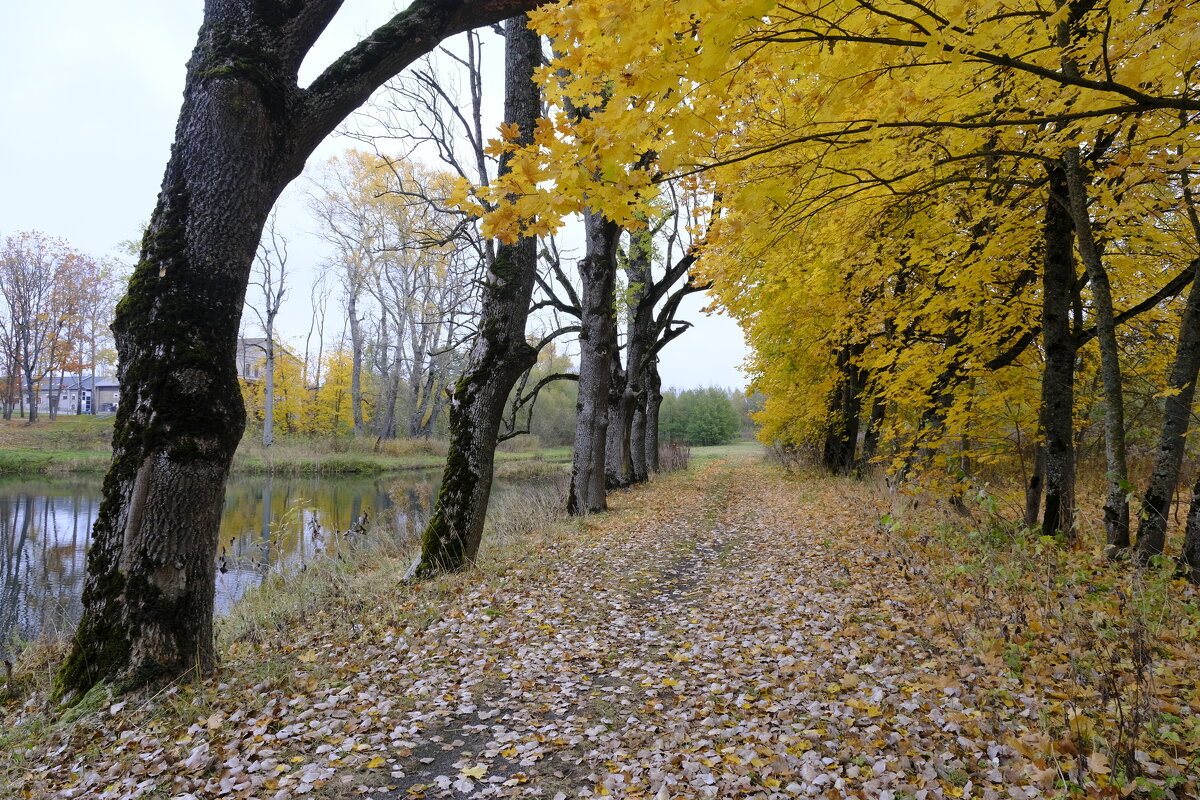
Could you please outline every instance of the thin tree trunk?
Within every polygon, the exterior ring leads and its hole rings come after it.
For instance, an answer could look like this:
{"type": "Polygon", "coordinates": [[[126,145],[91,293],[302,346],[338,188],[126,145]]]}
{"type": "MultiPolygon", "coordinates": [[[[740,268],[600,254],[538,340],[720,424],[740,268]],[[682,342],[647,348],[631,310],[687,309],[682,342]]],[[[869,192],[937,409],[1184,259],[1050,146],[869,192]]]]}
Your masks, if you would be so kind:
{"type": "Polygon", "coordinates": [[[568,507],[568,513],[580,515],[606,510],[605,476],[611,353],[615,350],[614,297],[618,227],[598,213],[588,210],[585,214],[586,255],[578,264],[582,284],[581,301],[580,365],[578,386],[577,419],[568,507]]]}
{"type": "Polygon", "coordinates": [[[351,372],[351,406],[354,436],[358,437],[362,435],[365,429],[362,394],[363,336],[361,321],[357,312],[357,291],[352,288],[347,301],[348,324],[351,340],[352,359],[351,372]]]}
{"type": "Polygon", "coordinates": [[[648,472],[658,472],[660,468],[659,451],[659,414],[663,400],[661,389],[661,377],[658,370],[656,359],[651,358],[647,365],[645,373],[646,377],[645,448],[648,472]]]}
{"type": "MultiPolygon", "coordinates": [[[[482,287],[480,328],[466,370],[455,386],[450,415],[450,447],[436,507],[422,537],[422,552],[411,573],[417,577],[463,569],[474,561],[480,545],[492,482],[495,446],[506,401],[519,376],[536,363],[536,350],[525,340],[525,328],[536,272],[536,239],[524,238],[511,245],[499,245],[494,264],[482,287]]],[[[521,143],[530,143],[540,108],[540,96],[532,74],[541,61],[540,38],[527,28],[527,20],[523,16],[506,21],[505,123],[519,126],[521,143]]],[[[507,159],[501,163],[501,170],[507,170],[507,159]]]]}
{"type": "Polygon", "coordinates": [[[1103,513],[1109,548],[1123,549],[1130,546],[1130,532],[1128,494],[1129,488],[1126,451],[1123,394],[1115,320],[1109,279],[1103,264],[1100,249],[1094,238],[1088,206],[1087,188],[1078,148],[1070,147],[1064,155],[1063,162],[1077,244],[1091,287],[1101,361],[1102,384],[1106,407],[1104,432],[1107,475],[1107,495],[1103,513]]]}
{"type": "Polygon", "coordinates": [[[1046,362],[1044,368],[1042,386],[1042,426],[1045,433],[1046,468],[1043,531],[1049,535],[1061,534],[1070,539],[1074,538],[1075,484],[1075,455],[1073,435],[1074,373],[1077,342],[1071,328],[1072,299],[1076,276],[1072,241],[1074,229],[1068,206],[1069,200],[1066,178],[1060,165],[1048,167],[1049,187],[1044,217],[1043,294],[1042,328],[1046,362]]]}

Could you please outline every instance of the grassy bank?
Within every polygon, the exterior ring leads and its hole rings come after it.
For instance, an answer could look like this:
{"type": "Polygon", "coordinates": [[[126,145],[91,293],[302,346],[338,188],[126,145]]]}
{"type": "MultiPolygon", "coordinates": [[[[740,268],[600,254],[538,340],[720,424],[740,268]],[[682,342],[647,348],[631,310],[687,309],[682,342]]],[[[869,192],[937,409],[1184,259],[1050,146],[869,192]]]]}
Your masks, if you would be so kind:
{"type": "MultiPolygon", "coordinates": [[[[322,475],[337,474],[380,474],[418,469],[437,469],[444,464],[447,444],[441,441],[403,440],[376,442],[372,438],[280,436],[272,448],[264,448],[254,431],[244,437],[235,456],[232,471],[238,474],[322,475]]],[[[63,416],[54,421],[40,420],[30,427],[24,420],[0,421],[0,474],[20,474],[41,475],[103,472],[111,459],[112,417],[63,416]]],[[[571,460],[569,447],[541,448],[535,440],[521,445],[503,448],[497,455],[500,463],[527,461],[532,462],[561,463],[571,460]]]]}

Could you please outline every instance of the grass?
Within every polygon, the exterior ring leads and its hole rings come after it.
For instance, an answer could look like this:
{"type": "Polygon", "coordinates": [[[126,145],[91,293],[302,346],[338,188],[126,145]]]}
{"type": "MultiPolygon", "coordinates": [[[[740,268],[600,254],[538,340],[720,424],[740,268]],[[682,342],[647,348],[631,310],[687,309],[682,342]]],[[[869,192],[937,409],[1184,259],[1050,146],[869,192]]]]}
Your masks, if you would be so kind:
{"type": "MultiPolygon", "coordinates": [[[[1043,741],[1023,743],[1030,757],[1081,782],[1090,756],[1109,768],[1106,784],[1146,796],[1156,795],[1146,763],[1178,764],[1186,775],[1200,761],[1200,722],[1175,716],[1175,710],[1200,703],[1200,590],[1178,577],[1171,559],[1160,559],[1145,569],[1106,558],[1102,531],[1085,529],[1073,547],[999,515],[995,509],[1008,507],[984,497],[971,509],[972,519],[932,503],[890,497],[880,481],[860,489],[876,507],[893,510],[879,524],[894,544],[894,554],[935,613],[928,618],[951,645],[972,650],[1001,679],[990,688],[1000,714],[1016,694],[1041,695],[1043,741]]],[[[1099,501],[1081,497],[1081,519],[1099,519],[1099,501]]]]}
{"type": "MultiPolygon", "coordinates": [[[[251,430],[244,437],[234,458],[232,472],[239,474],[320,475],[343,474],[379,474],[420,469],[437,469],[444,464],[447,448],[445,441],[403,439],[378,442],[368,436],[357,439],[347,436],[312,437],[281,435],[271,448],[263,448],[258,432],[251,430]]],[[[113,416],[63,416],[54,421],[40,420],[30,427],[24,420],[0,421],[0,474],[24,474],[35,475],[103,472],[110,464],[113,416]]],[[[519,461],[557,463],[569,462],[571,455],[569,447],[543,448],[535,439],[505,446],[497,454],[498,463],[519,461]]]]}
{"type": "Polygon", "coordinates": [[[713,446],[691,448],[691,458],[703,462],[720,459],[731,458],[741,458],[761,456],[765,453],[764,445],[753,439],[742,439],[729,444],[713,446]]]}

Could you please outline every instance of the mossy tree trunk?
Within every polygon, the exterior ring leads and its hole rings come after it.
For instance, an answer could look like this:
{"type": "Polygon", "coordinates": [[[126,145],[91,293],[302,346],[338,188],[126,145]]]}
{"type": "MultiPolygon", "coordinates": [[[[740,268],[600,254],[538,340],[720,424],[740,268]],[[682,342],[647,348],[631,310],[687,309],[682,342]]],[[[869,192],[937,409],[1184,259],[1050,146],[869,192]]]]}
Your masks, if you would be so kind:
{"type": "Polygon", "coordinates": [[[296,70],[341,4],[336,0],[303,0],[274,4],[242,0],[208,0],[197,44],[188,64],[183,104],[161,193],[142,244],[141,256],[114,322],[122,395],[113,435],[114,459],[103,484],[101,509],[93,530],[81,619],[56,685],[57,697],[83,692],[101,680],[129,686],[210,670],[215,664],[212,625],[217,534],[228,468],[246,422],[234,362],[241,310],[256,247],[271,206],[314,148],[377,87],[450,34],[529,10],[536,2],[418,0],[337,60],[305,90],[298,86],[296,70]]]}
{"type": "MultiPolygon", "coordinates": [[[[483,282],[479,328],[466,369],[454,388],[449,421],[450,447],[435,510],[423,534],[421,555],[412,572],[419,578],[462,569],[473,562],[480,546],[493,476],[494,453],[506,400],[519,377],[536,363],[537,351],[526,341],[525,330],[536,272],[536,239],[526,238],[498,246],[494,266],[483,282]]],[[[528,29],[524,16],[506,22],[505,122],[519,126],[521,143],[532,143],[532,132],[540,111],[540,95],[532,75],[542,59],[539,36],[528,29]]],[[[507,169],[507,158],[500,165],[501,174],[507,169]]]]}

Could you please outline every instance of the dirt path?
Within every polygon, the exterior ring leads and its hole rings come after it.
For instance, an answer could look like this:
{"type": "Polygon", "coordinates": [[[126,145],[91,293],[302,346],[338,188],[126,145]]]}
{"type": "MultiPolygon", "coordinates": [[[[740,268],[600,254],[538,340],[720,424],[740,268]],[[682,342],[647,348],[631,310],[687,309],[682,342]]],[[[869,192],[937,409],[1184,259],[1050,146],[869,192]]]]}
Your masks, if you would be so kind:
{"type": "MultiPolygon", "coordinates": [[[[498,568],[445,582],[439,613],[390,621],[384,608],[361,608],[335,626],[289,631],[287,649],[295,654],[294,673],[249,677],[244,663],[205,690],[192,719],[115,706],[56,754],[39,754],[12,793],[30,797],[343,798],[593,797],[710,798],[860,797],[864,798],[1039,797],[1027,764],[999,739],[999,715],[970,657],[938,648],[922,611],[903,605],[905,574],[870,534],[875,511],[840,500],[834,483],[820,491],[755,461],[714,463],[614,497],[615,512],[560,526],[525,555],[498,568]]],[[[1020,717],[1035,715],[1032,700],[1007,697],[1003,737],[1021,737],[1020,717]]]]}
{"type": "MultiPolygon", "coordinates": [[[[463,616],[430,629],[437,646],[418,659],[447,658],[455,667],[428,677],[430,687],[458,686],[453,748],[422,756],[436,758],[427,768],[407,769],[390,797],[585,796],[661,797],[994,797],[1021,776],[1004,770],[1009,749],[985,734],[986,716],[971,696],[971,667],[934,649],[921,635],[922,620],[890,597],[888,582],[903,577],[854,535],[870,518],[829,518],[828,498],[804,498],[804,488],[753,464],[709,466],[684,489],[675,481],[628,499],[643,511],[593,519],[583,540],[566,545],[553,569],[537,582],[499,591],[462,608],[463,616]]],[[[418,702],[417,718],[437,699],[418,702]]],[[[1023,796],[1011,785],[1003,796],[1023,796]]]]}

